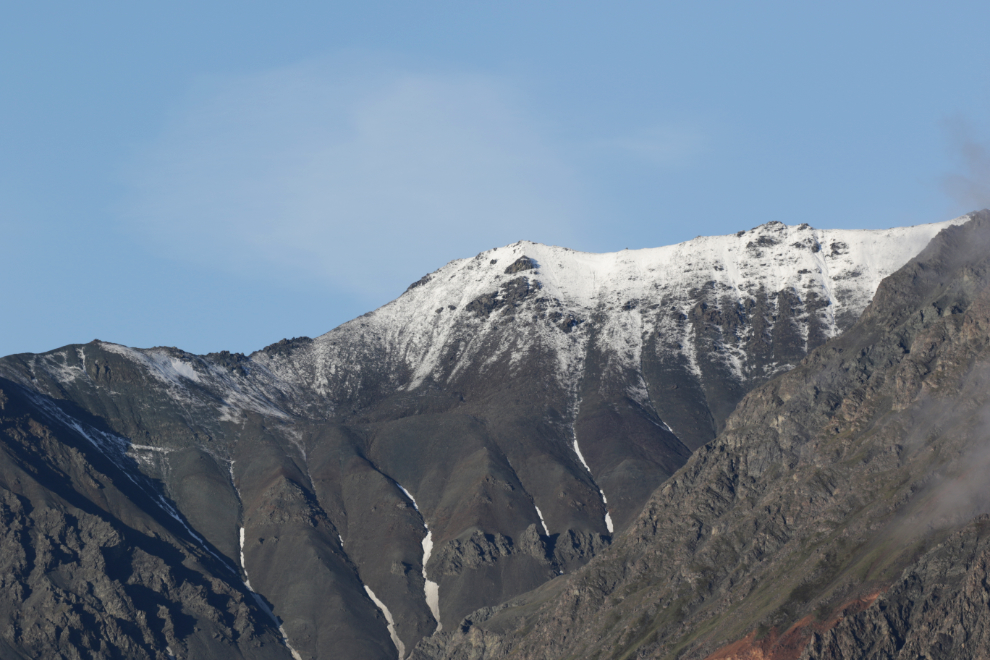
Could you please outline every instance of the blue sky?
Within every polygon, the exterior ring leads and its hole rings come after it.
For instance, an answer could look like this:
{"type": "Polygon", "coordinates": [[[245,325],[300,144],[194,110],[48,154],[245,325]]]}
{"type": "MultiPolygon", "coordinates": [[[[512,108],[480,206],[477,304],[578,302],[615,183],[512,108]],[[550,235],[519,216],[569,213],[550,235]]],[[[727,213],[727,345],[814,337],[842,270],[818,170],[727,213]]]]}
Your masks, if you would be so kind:
{"type": "Polygon", "coordinates": [[[974,2],[787,3],[783,2],[461,2],[270,3],[199,2],[5,3],[0,9],[0,306],[0,353],[37,352],[97,338],[135,346],[174,345],[194,352],[255,350],[283,337],[316,336],[401,294],[409,283],[449,261],[524,238],[597,252],[671,244],[700,235],[731,233],[773,220],[824,227],[875,228],[944,220],[990,204],[990,55],[980,27],[990,24],[990,4],[974,2]]]}

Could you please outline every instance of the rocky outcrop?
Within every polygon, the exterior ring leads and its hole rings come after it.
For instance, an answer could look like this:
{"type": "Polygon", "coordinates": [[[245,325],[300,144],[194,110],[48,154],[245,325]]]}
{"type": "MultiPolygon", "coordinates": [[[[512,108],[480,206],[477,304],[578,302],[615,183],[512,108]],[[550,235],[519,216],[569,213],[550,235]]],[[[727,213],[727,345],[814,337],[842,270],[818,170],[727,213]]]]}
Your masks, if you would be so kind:
{"type": "Polygon", "coordinates": [[[504,274],[513,274],[528,270],[533,270],[538,267],[536,262],[528,256],[523,255],[517,259],[504,270],[504,274]]]}

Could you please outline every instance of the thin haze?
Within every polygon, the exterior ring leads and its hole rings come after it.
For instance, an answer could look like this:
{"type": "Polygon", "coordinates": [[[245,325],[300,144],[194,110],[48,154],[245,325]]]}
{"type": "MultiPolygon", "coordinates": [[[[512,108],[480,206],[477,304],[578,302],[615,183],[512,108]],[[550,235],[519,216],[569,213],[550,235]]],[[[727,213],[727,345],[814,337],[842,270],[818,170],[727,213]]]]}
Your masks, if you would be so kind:
{"type": "Polygon", "coordinates": [[[382,302],[398,294],[396,282],[410,282],[422,275],[423,264],[438,266],[473,249],[495,247],[523,238],[547,242],[573,243],[573,226],[580,213],[582,192],[574,172],[532,124],[511,89],[493,77],[459,73],[437,74],[322,61],[305,63],[222,81],[202,80],[171,119],[165,131],[135,158],[126,171],[130,192],[122,214],[127,225],[177,257],[239,273],[260,269],[286,280],[307,276],[382,302]]]}
{"type": "Polygon", "coordinates": [[[990,363],[976,363],[959,380],[956,395],[946,397],[944,392],[924,390],[913,404],[916,425],[900,442],[907,453],[923,466],[923,475],[917,484],[918,490],[908,509],[909,515],[899,523],[899,534],[910,536],[919,532],[963,524],[978,515],[990,513],[990,416],[985,393],[990,390],[990,363]]]}
{"type": "Polygon", "coordinates": [[[960,117],[956,117],[946,121],[946,131],[950,150],[957,161],[958,170],[945,176],[943,183],[946,192],[962,206],[977,209],[990,207],[990,145],[977,138],[977,133],[971,123],[960,117]]]}

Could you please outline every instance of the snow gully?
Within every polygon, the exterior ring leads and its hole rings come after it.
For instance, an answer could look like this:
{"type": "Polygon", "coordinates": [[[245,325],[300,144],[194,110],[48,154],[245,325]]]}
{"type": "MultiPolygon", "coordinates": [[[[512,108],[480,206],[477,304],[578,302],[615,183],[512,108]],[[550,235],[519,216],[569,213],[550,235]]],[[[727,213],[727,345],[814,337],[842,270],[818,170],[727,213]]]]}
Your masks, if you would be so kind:
{"type": "MultiPolygon", "coordinates": [[[[593,484],[598,488],[603,504],[605,511],[604,520],[607,530],[610,534],[614,533],[614,526],[608,510],[606,497],[603,491],[594,479],[593,474],[580,449],[577,438],[576,431],[572,423],[571,429],[573,441],[573,448],[580,461],[591,477],[593,484]]],[[[575,406],[574,418],[576,421],[580,404],[580,399],[575,406]]]]}
{"type": "Polygon", "coordinates": [[[425,585],[425,596],[426,602],[432,614],[437,622],[437,626],[433,634],[439,633],[442,629],[439,608],[439,584],[428,579],[427,570],[427,565],[433,549],[432,534],[427,525],[425,519],[414,498],[410,492],[397,482],[395,482],[397,487],[402,491],[421,515],[424,527],[427,533],[422,542],[424,553],[422,562],[425,585]]]}

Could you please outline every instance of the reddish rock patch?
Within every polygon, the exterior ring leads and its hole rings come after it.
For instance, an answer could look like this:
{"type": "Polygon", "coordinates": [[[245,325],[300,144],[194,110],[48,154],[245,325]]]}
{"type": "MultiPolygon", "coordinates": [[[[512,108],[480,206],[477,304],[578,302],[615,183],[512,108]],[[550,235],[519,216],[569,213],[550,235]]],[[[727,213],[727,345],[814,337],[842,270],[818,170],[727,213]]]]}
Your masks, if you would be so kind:
{"type": "Polygon", "coordinates": [[[826,631],[836,626],[845,617],[857,614],[871,605],[880,596],[880,590],[865,596],[848,601],[836,609],[833,614],[824,621],[818,622],[810,614],[795,623],[781,635],[775,627],[762,639],[756,640],[756,631],[751,632],[743,638],[719,649],[704,660],[797,660],[809,642],[813,633],[826,631]]]}

